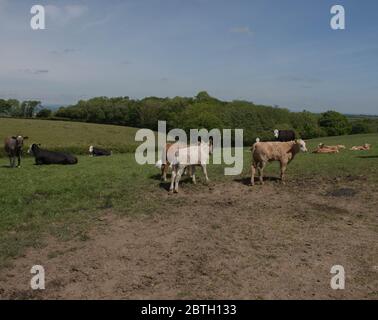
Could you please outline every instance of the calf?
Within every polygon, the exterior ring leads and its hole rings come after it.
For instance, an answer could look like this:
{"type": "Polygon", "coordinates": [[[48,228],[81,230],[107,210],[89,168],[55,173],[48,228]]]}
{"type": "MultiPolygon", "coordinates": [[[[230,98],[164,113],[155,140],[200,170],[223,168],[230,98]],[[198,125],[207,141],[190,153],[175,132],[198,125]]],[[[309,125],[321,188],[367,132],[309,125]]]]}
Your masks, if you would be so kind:
{"type": "Polygon", "coordinates": [[[174,192],[177,193],[180,179],[186,168],[188,168],[192,177],[193,183],[196,183],[195,174],[195,166],[201,166],[207,183],[210,181],[207,174],[207,168],[206,166],[209,159],[209,156],[212,150],[209,143],[200,142],[196,145],[192,145],[178,150],[175,154],[171,153],[168,153],[168,160],[172,165],[172,174],[171,179],[170,192],[174,192]]]}
{"type": "Polygon", "coordinates": [[[38,144],[32,144],[28,151],[28,153],[34,156],[35,158],[35,164],[38,165],[60,164],[65,165],[73,165],[78,163],[78,159],[72,155],[59,152],[54,152],[46,150],[41,149],[38,144]]]}
{"type": "Polygon", "coordinates": [[[13,136],[5,139],[4,148],[9,158],[10,162],[10,167],[13,168],[16,166],[16,157],[18,160],[17,168],[21,166],[21,160],[24,140],[28,140],[28,137],[18,136],[13,136]]]}
{"type": "Polygon", "coordinates": [[[301,151],[307,152],[306,144],[302,139],[294,141],[286,142],[257,142],[253,145],[251,149],[252,153],[252,162],[251,169],[252,173],[251,178],[251,185],[254,185],[254,177],[257,168],[259,171],[259,179],[262,185],[263,183],[263,171],[265,167],[268,162],[276,161],[280,161],[281,175],[281,180],[284,184],[284,175],[288,164],[294,159],[295,155],[301,151]]]}
{"type": "Polygon", "coordinates": [[[112,155],[112,151],[107,151],[109,150],[102,149],[92,146],[89,147],[89,152],[91,156],[110,156],[112,155]]]}
{"type": "Polygon", "coordinates": [[[317,149],[313,151],[313,153],[326,154],[328,154],[339,153],[339,150],[334,148],[328,148],[322,147],[318,147],[317,149]]]}
{"type": "Polygon", "coordinates": [[[318,149],[327,149],[340,151],[338,150],[342,149],[346,149],[347,148],[343,145],[340,145],[330,146],[323,144],[325,143],[321,143],[318,145],[318,149]]]}
{"type": "Polygon", "coordinates": [[[292,141],[296,140],[296,135],[294,131],[292,130],[280,130],[276,129],[275,131],[274,129],[274,135],[277,141],[283,142],[292,141]]]}
{"type": "MultiPolygon", "coordinates": [[[[174,155],[180,148],[184,148],[188,145],[182,143],[176,142],[174,143],[166,143],[166,144],[163,148],[162,153],[161,160],[157,161],[156,166],[157,168],[161,169],[161,178],[164,182],[167,181],[167,174],[170,167],[170,163],[168,160],[168,154],[174,155]]],[[[172,158],[172,156],[169,156],[169,158],[172,158]]]]}
{"type": "Polygon", "coordinates": [[[370,150],[371,146],[371,144],[366,144],[366,143],[362,146],[354,146],[349,150],[356,151],[366,151],[370,150]]]}

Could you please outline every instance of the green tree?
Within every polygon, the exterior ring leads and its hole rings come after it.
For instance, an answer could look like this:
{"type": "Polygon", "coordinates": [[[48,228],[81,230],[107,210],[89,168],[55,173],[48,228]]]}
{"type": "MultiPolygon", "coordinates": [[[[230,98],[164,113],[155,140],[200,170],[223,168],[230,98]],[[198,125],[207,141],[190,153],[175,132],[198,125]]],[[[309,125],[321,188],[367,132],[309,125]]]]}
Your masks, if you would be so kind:
{"type": "Polygon", "coordinates": [[[342,114],[335,111],[327,111],[320,116],[319,123],[320,127],[324,129],[328,136],[332,136],[343,135],[349,134],[351,130],[351,125],[348,120],[347,117],[342,114]]]}
{"type": "Polygon", "coordinates": [[[44,108],[42,109],[38,112],[36,116],[39,118],[47,118],[51,117],[52,113],[52,111],[50,109],[44,108]]]}

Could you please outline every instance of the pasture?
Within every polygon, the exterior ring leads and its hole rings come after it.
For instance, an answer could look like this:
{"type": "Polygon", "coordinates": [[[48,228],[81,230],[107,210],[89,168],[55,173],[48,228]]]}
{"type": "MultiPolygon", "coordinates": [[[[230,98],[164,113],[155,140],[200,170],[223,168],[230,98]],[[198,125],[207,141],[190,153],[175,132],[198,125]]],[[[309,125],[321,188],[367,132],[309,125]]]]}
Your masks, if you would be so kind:
{"type": "MultiPolygon", "coordinates": [[[[102,298],[106,297],[133,298],[309,298],[340,297],[377,298],[376,276],[377,252],[378,134],[316,139],[308,142],[308,150],[313,150],[318,143],[356,145],[370,143],[374,146],[369,152],[354,152],[345,150],[333,155],[301,154],[289,165],[287,173],[288,184],[283,186],[273,178],[279,176],[278,165],[270,164],[266,171],[266,185],[248,186],[251,152],[246,148],[244,152],[244,173],[235,177],[223,177],[223,166],[209,165],[210,184],[204,186],[202,174],[198,172],[198,185],[192,185],[189,179],[184,179],[179,195],[169,195],[167,189],[169,182],[161,183],[158,169],[151,165],[141,166],[135,163],[133,153],[116,154],[109,158],[91,158],[85,155],[79,156],[79,164],[75,166],[35,166],[31,157],[24,158],[21,169],[8,169],[8,159],[0,157],[0,208],[0,297],[26,298],[78,298],[83,297],[102,298]],[[28,292],[29,266],[38,263],[46,266],[50,273],[45,293],[28,292]],[[330,267],[338,263],[347,265],[351,291],[335,292],[328,288],[330,267]]],[[[117,151],[129,151],[129,145],[135,146],[133,128],[66,122],[0,119],[0,134],[3,136],[19,132],[30,137],[26,144],[37,142],[53,149],[75,151],[79,154],[85,153],[89,144],[108,146],[117,151]]]]}

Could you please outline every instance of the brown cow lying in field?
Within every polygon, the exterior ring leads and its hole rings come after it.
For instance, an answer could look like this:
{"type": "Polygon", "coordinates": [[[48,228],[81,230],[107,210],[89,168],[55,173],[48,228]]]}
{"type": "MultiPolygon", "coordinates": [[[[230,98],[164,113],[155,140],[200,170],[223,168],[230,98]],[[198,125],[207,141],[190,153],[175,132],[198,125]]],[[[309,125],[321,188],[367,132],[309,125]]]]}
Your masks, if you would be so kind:
{"type": "Polygon", "coordinates": [[[28,139],[28,137],[18,136],[12,136],[14,137],[9,137],[5,139],[4,149],[8,156],[10,161],[10,167],[13,168],[16,166],[16,157],[18,160],[17,168],[21,166],[21,162],[22,152],[24,140],[28,139]]]}
{"type": "Polygon", "coordinates": [[[288,164],[294,159],[295,155],[301,151],[307,152],[306,143],[300,139],[295,141],[285,142],[260,142],[258,138],[257,141],[251,148],[252,154],[252,164],[251,169],[252,173],[251,178],[251,185],[254,185],[254,177],[257,168],[259,171],[259,178],[262,185],[263,183],[263,171],[265,167],[268,162],[276,161],[280,161],[281,173],[281,180],[284,184],[284,175],[288,164]]]}
{"type": "Polygon", "coordinates": [[[337,148],[327,148],[318,146],[318,148],[313,151],[313,153],[328,154],[330,154],[339,153],[339,149],[337,148]]]}
{"type": "Polygon", "coordinates": [[[371,144],[366,144],[366,143],[362,146],[354,146],[349,150],[356,151],[366,151],[370,150],[371,146],[371,144]]]}

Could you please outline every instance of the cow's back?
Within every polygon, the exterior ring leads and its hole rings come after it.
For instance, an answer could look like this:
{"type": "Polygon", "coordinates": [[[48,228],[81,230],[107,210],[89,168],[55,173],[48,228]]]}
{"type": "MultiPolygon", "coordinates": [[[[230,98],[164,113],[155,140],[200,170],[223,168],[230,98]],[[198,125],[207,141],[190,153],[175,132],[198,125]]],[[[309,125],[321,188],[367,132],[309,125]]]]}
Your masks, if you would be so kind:
{"type": "Polygon", "coordinates": [[[283,142],[259,142],[254,144],[253,149],[253,159],[257,162],[261,162],[261,161],[265,162],[270,161],[276,161],[280,160],[285,157],[289,150],[289,148],[287,144],[283,142]]]}

